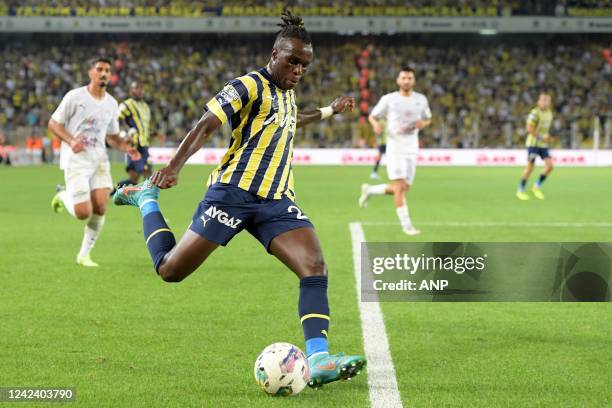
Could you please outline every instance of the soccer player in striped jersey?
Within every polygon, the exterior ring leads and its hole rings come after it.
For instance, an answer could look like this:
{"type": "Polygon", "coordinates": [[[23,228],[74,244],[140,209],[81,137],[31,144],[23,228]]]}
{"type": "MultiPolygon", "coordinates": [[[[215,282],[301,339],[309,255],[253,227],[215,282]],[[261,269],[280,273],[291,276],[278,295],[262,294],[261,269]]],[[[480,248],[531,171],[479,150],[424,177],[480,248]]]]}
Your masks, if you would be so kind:
{"type": "Polygon", "coordinates": [[[532,187],[532,192],[536,198],[543,200],[544,196],[540,187],[552,170],[553,166],[549,150],[551,139],[549,132],[552,125],[553,115],[551,108],[551,97],[548,92],[544,91],[540,93],[536,107],[531,110],[527,119],[527,130],[528,134],[526,143],[528,154],[528,162],[523,172],[516,195],[521,200],[530,200],[529,196],[525,191],[527,181],[534,168],[535,161],[538,155],[544,160],[545,165],[544,170],[540,175],[538,179],[532,187]]]}
{"type": "Polygon", "coordinates": [[[328,273],[318,239],[309,218],[295,203],[295,190],[291,163],[294,137],[297,128],[354,108],[355,102],[352,97],[342,96],[335,99],[329,106],[310,111],[298,112],[293,89],[305,73],[313,57],[311,39],[300,18],[285,12],[267,66],[232,80],[207,103],[204,115],[184,139],[167,166],[155,172],[150,180],[135,187],[122,187],[113,197],[115,204],[138,206],[141,212],[145,239],[157,272],[165,282],[179,282],[198,268],[219,245],[225,245],[244,228],[259,241],[269,253],[276,257],[300,278],[300,291],[298,311],[304,334],[311,372],[310,386],[314,388],[333,381],[354,377],[366,364],[365,357],[355,355],[329,354],[327,337],[330,317],[327,295],[328,273]],[[227,152],[208,179],[209,189],[197,207],[190,226],[178,243],[165,222],[157,202],[159,191],[177,185],[179,173],[189,157],[199,150],[210,134],[226,122],[231,125],[232,135],[227,152]]]}
{"type": "Polygon", "coordinates": [[[150,108],[143,98],[143,85],[138,81],[133,81],[130,86],[130,91],[131,97],[120,104],[119,109],[119,120],[124,122],[128,127],[127,137],[131,138],[131,142],[141,155],[139,160],[132,160],[128,155],[126,170],[129,178],[121,181],[117,184],[117,188],[127,185],[133,185],[137,184],[141,175],[146,179],[150,177],[152,173],[152,167],[149,161],[150,130],[151,114],[150,108]]]}

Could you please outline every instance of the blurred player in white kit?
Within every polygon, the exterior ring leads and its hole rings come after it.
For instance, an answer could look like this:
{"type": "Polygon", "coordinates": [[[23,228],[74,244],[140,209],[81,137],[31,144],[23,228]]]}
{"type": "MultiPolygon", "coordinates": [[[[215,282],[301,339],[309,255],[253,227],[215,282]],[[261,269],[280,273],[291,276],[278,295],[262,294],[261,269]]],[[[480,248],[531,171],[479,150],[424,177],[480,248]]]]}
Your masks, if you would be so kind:
{"type": "Polygon", "coordinates": [[[90,61],[88,72],[90,80],[88,85],[71,90],[64,97],[49,121],[49,129],[62,140],[60,155],[60,168],[64,170],[66,190],[57,192],[51,203],[55,213],[64,209],[79,220],[87,220],[81,247],[76,259],[78,265],[93,267],[99,266],[91,260],[90,253],[103,227],[107,202],[113,185],[110,172],[110,165],[106,150],[106,142],[112,147],[127,153],[137,160],[140,155],[137,150],[119,137],[118,102],[105,91],[111,76],[111,61],[105,58],[97,58],[90,61]]]}
{"type": "Polygon", "coordinates": [[[361,188],[361,195],[359,199],[359,205],[365,208],[370,195],[393,195],[397,214],[403,232],[409,235],[416,235],[421,232],[414,227],[410,218],[406,195],[414,181],[417,157],[419,147],[418,132],[431,124],[431,113],[427,98],[422,94],[414,91],[415,82],[415,72],[412,68],[406,67],[400,70],[396,80],[399,90],[385,95],[381,98],[372,111],[368,118],[377,136],[384,130],[380,120],[385,120],[387,127],[387,172],[390,183],[386,184],[373,185],[363,184],[361,188]]]}

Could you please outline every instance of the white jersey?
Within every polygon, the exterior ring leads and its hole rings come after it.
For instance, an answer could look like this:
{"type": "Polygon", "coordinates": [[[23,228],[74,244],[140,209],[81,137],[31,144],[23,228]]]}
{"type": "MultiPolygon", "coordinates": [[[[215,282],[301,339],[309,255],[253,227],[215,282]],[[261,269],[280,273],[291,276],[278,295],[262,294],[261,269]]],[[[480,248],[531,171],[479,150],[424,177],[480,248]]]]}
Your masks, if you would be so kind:
{"type": "Polygon", "coordinates": [[[419,148],[418,135],[419,131],[415,125],[417,120],[424,120],[431,119],[431,112],[429,107],[427,98],[422,94],[414,91],[408,96],[402,96],[398,91],[384,95],[372,110],[371,115],[377,118],[383,118],[386,120],[387,132],[387,155],[394,154],[416,154],[419,148]]]}
{"type": "Polygon", "coordinates": [[[102,100],[95,99],[84,86],[70,91],[65,95],[60,104],[52,116],[53,120],[64,125],[66,129],[73,137],[81,139],[85,146],[85,150],[76,154],[72,150],[69,144],[62,141],[60,155],[60,169],[74,168],[93,167],[100,163],[108,160],[105,143],[107,134],[119,134],[118,109],[118,102],[107,92],[102,100]]]}

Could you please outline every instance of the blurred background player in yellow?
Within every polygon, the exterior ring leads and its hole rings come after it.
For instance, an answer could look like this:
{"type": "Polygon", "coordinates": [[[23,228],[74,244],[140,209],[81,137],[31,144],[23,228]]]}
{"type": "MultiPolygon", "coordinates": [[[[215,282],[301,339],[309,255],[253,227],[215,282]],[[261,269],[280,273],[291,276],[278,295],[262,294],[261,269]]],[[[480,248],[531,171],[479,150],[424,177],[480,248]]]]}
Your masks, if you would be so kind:
{"type": "Polygon", "coordinates": [[[553,115],[551,108],[551,95],[546,91],[542,91],[539,95],[537,106],[530,111],[527,120],[527,132],[528,132],[526,144],[528,152],[528,162],[523,172],[516,196],[521,200],[530,200],[529,196],[525,191],[527,181],[533,170],[537,156],[541,157],[545,164],[544,170],[540,175],[538,179],[532,187],[532,192],[536,198],[543,200],[544,196],[541,190],[541,185],[553,169],[552,159],[549,152],[549,148],[551,141],[551,137],[549,131],[552,125],[553,115]]]}
{"type": "Polygon", "coordinates": [[[119,188],[125,185],[137,185],[141,175],[146,179],[150,177],[152,173],[152,167],[149,158],[151,111],[148,105],[144,100],[143,95],[143,87],[141,81],[133,81],[130,85],[130,97],[119,105],[119,120],[123,122],[128,126],[127,139],[137,149],[140,154],[140,159],[133,161],[129,155],[127,159],[126,171],[128,174],[128,178],[119,182],[116,186],[119,188]]]}

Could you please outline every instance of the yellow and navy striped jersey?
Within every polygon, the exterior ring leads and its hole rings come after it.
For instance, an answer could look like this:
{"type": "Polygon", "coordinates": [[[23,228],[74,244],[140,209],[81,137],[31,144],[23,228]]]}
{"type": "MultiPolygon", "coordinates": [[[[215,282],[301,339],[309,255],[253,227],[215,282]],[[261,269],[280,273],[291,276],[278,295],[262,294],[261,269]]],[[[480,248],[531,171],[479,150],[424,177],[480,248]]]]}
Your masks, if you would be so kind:
{"type": "Polygon", "coordinates": [[[143,100],[136,100],[131,97],[120,104],[119,109],[119,120],[124,120],[129,127],[137,130],[137,132],[134,136],[133,142],[136,147],[145,147],[150,145],[150,127],[151,115],[149,105],[143,100]]]}
{"type": "Polygon", "coordinates": [[[534,137],[529,133],[527,137],[526,146],[529,147],[549,147],[548,142],[544,142],[544,137],[549,134],[550,129],[552,125],[552,121],[553,115],[550,109],[543,111],[536,107],[530,111],[530,112],[527,118],[527,125],[535,126],[537,137],[534,137]]]}
{"type": "Polygon", "coordinates": [[[296,131],[297,117],[297,107],[293,90],[283,90],[274,84],[265,67],[228,82],[222,90],[206,104],[206,108],[223,123],[231,123],[232,134],[228,150],[223,157],[220,164],[211,174],[208,181],[209,185],[217,182],[233,185],[264,198],[279,199],[284,195],[293,200],[295,197],[291,162],[293,151],[293,139],[296,131]]]}

